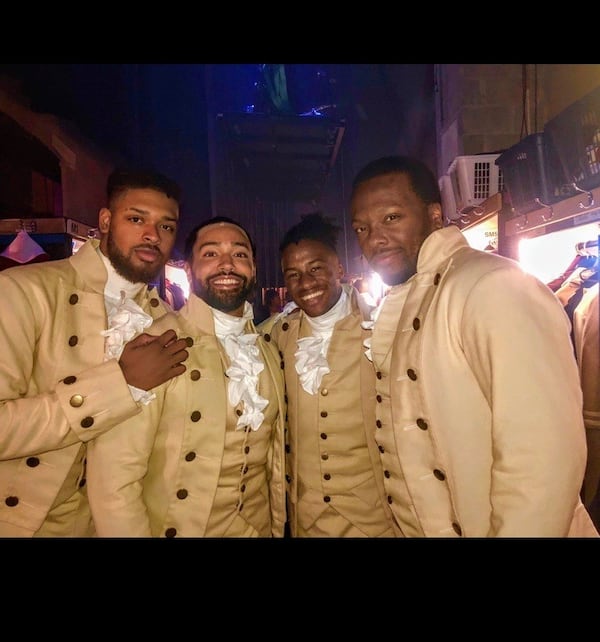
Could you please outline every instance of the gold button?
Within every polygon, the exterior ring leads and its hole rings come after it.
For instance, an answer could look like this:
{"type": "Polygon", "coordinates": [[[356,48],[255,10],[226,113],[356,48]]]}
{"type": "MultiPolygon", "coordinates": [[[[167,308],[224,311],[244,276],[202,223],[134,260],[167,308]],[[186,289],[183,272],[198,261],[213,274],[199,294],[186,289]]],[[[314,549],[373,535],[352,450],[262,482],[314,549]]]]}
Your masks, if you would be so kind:
{"type": "Polygon", "coordinates": [[[325,388],[321,391],[321,395],[323,396],[327,396],[328,394],[328,390],[329,389],[325,388]]]}
{"type": "Polygon", "coordinates": [[[69,402],[71,406],[77,408],[82,406],[84,402],[84,397],[80,394],[75,394],[77,395],[74,395],[70,398],[69,402]]]}

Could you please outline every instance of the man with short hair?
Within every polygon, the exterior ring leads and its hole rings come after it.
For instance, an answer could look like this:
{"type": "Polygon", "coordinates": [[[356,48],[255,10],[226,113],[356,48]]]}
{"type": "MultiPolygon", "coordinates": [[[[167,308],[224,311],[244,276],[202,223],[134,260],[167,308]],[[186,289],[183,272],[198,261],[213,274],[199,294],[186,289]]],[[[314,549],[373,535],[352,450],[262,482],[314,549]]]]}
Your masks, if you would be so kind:
{"type": "Polygon", "coordinates": [[[185,371],[186,346],[171,329],[157,337],[143,332],[154,320],[169,311],[156,290],[147,285],[158,277],[173,249],[179,216],[179,187],[159,173],[136,170],[116,170],[108,177],[106,206],[100,209],[98,222],[100,240],[90,239],[70,258],[9,268],[0,273],[0,286],[5,302],[0,320],[0,452],[0,536],[17,537],[63,536],[90,536],[94,534],[86,493],[86,447],[90,441],[140,411],[140,407],[151,401],[152,388],[185,371]]]}
{"type": "Polygon", "coordinates": [[[256,283],[255,248],[248,232],[229,217],[214,217],[193,228],[185,243],[186,272],[190,283],[190,297],[178,313],[172,313],[157,322],[154,329],[175,328],[180,336],[187,336],[189,355],[186,374],[154,390],[158,399],[136,416],[95,441],[88,453],[88,494],[99,536],[113,537],[282,537],[286,518],[284,464],[285,391],[277,346],[257,333],[250,302],[256,283]]]}
{"type": "Polygon", "coordinates": [[[387,156],[372,161],[360,170],[353,181],[350,206],[352,224],[363,256],[391,289],[372,317],[372,333],[365,350],[376,372],[377,422],[375,434],[385,475],[383,480],[396,526],[408,537],[536,537],[599,536],[579,497],[586,463],[586,446],[579,376],[571,344],[569,320],[553,291],[510,259],[471,248],[457,226],[445,227],[437,178],[423,162],[406,156],[387,156]]]}

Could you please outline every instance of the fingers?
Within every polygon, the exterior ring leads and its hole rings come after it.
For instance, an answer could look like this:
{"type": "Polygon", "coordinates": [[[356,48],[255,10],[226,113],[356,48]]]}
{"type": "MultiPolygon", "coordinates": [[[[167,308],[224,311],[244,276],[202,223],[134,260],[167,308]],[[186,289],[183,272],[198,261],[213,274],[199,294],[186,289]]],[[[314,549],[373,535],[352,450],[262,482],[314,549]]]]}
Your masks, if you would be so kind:
{"type": "Polygon", "coordinates": [[[169,346],[173,341],[177,340],[177,334],[173,329],[169,329],[159,336],[158,338],[162,345],[165,347],[169,346]]]}

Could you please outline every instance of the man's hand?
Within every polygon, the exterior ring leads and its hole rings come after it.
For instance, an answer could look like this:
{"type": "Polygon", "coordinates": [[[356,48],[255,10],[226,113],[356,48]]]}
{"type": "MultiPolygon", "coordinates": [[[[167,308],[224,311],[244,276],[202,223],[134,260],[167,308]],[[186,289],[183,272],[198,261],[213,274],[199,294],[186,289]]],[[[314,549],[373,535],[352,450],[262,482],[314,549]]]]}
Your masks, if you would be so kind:
{"type": "Polygon", "coordinates": [[[187,368],[181,363],[188,358],[186,339],[178,339],[174,330],[170,329],[159,336],[143,333],[125,344],[119,363],[128,384],[137,388],[147,391],[184,372],[187,368]]]}

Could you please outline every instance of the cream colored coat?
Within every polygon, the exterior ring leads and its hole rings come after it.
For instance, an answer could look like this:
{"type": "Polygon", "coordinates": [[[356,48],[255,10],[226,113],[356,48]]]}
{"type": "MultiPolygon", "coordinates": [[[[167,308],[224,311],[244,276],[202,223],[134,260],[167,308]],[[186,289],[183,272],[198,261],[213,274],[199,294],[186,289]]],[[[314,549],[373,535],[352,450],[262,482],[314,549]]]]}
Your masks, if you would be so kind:
{"type": "MultiPolygon", "coordinates": [[[[337,451],[346,451],[345,460],[330,464],[332,469],[341,474],[333,476],[338,479],[332,491],[345,509],[344,516],[350,519],[353,514],[358,529],[375,536],[392,530],[393,522],[383,484],[383,471],[375,438],[375,374],[371,364],[364,355],[363,340],[371,333],[361,328],[361,322],[369,320],[371,309],[353,286],[343,285],[351,303],[351,313],[336,323],[328,352],[328,361],[332,371],[323,378],[318,396],[312,397],[303,391],[294,364],[298,338],[313,335],[302,311],[296,309],[286,316],[280,316],[273,325],[267,319],[259,330],[270,330],[272,339],[282,351],[289,407],[287,441],[288,501],[290,529],[292,537],[297,536],[298,523],[312,523],[327,506],[322,500],[316,505],[300,501],[307,489],[299,488],[298,471],[299,451],[307,447],[299,442],[311,443],[308,430],[315,433],[331,431],[329,442],[335,440],[337,451]],[[350,413],[362,418],[362,426],[375,479],[366,478],[363,471],[353,479],[347,473],[352,468],[351,459],[354,455],[354,469],[359,455],[351,447],[359,438],[345,430],[345,419],[350,413]],[[348,385],[331,384],[355,363],[360,364],[356,378],[361,389],[349,389],[348,385]],[[361,519],[361,513],[368,511],[372,516],[375,505],[381,515],[380,520],[365,526],[369,520],[361,519]],[[308,425],[305,413],[309,408],[315,413],[313,425],[308,425]],[[327,409],[327,419],[321,419],[319,409],[327,409]],[[332,417],[342,418],[332,425],[332,417]]],[[[315,470],[315,479],[321,478],[321,470],[315,470]]]]}
{"type": "MultiPolygon", "coordinates": [[[[75,255],[67,259],[10,268],[0,272],[0,289],[3,299],[3,310],[0,318],[0,536],[27,536],[50,534],[81,536],[91,534],[86,492],[76,492],[84,485],[85,451],[83,445],[139,411],[116,359],[104,361],[104,337],[100,334],[107,326],[104,291],[107,275],[103,262],[96,252],[99,242],[93,239],[86,242],[75,255]],[[69,507],[58,507],[49,533],[45,531],[49,509],[63,498],[70,498],[69,507]]],[[[149,314],[156,318],[165,314],[168,310],[155,291],[144,288],[135,300],[149,314]]]]}
{"type": "Polygon", "coordinates": [[[584,295],[573,314],[573,333],[583,393],[583,413],[587,436],[588,456],[582,496],[584,503],[591,513],[596,525],[600,525],[600,497],[596,497],[600,491],[600,315],[599,284],[595,283],[584,295]]]}
{"type": "Polygon", "coordinates": [[[430,234],[420,250],[417,274],[407,283],[410,289],[398,322],[391,363],[391,395],[396,450],[413,504],[411,512],[426,536],[437,536],[441,531],[455,534],[450,525],[456,522],[465,537],[533,537],[598,536],[579,498],[586,462],[586,445],[579,376],[571,345],[569,320],[559,301],[548,288],[509,259],[473,250],[457,227],[451,226],[430,234]],[[428,429],[407,429],[420,418],[425,421],[428,429]],[[435,469],[442,472],[441,479],[430,473],[435,469]]]}
{"type": "MultiPolygon", "coordinates": [[[[174,529],[182,537],[203,537],[206,529],[219,479],[224,451],[226,416],[228,404],[227,390],[223,378],[223,365],[211,309],[193,293],[179,313],[171,313],[151,327],[152,334],[159,334],[173,327],[180,337],[190,336],[189,358],[185,361],[186,372],[154,390],[157,396],[141,413],[94,443],[88,453],[88,496],[99,536],[138,537],[164,536],[167,529],[174,529]],[[181,501],[176,492],[183,487],[192,501],[181,501]],[[194,452],[193,466],[184,456],[194,452]]],[[[276,398],[270,401],[278,406],[277,422],[273,427],[268,457],[269,486],[265,494],[269,496],[273,537],[282,537],[286,518],[284,467],[284,426],[286,410],[283,379],[278,352],[275,345],[259,337],[257,344],[274,387],[276,398]]],[[[257,332],[250,320],[246,326],[246,332],[257,332]]]]}

